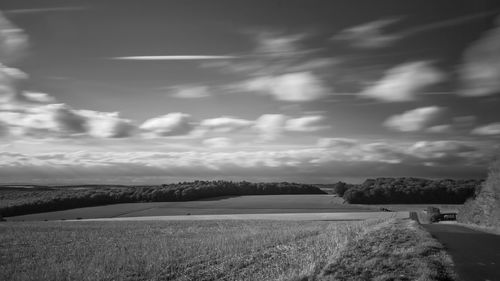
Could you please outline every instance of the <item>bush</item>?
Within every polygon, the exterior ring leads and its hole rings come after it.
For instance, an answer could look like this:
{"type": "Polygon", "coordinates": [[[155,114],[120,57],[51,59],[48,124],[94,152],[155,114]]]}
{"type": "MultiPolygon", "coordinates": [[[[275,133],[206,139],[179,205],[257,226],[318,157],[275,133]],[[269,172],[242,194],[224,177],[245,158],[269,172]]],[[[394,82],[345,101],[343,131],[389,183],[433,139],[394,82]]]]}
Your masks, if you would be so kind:
{"type": "Polygon", "coordinates": [[[459,211],[457,218],[457,221],[464,223],[472,224],[499,229],[500,229],[500,159],[491,165],[487,179],[475,195],[474,197],[467,201],[459,211]]]}

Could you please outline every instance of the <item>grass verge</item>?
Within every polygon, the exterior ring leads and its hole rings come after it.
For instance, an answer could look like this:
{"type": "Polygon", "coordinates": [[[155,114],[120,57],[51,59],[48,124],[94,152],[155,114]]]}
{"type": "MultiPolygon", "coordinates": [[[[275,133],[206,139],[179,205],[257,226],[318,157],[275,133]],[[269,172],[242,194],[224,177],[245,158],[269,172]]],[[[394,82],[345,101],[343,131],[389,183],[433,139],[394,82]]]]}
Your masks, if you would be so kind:
{"type": "Polygon", "coordinates": [[[380,224],[364,234],[348,243],[334,261],[326,266],[318,278],[309,278],[309,280],[338,280],[361,281],[369,280],[378,281],[404,281],[408,280],[427,281],[448,281],[455,280],[456,276],[453,271],[451,259],[444,250],[443,246],[438,242],[415,221],[398,219],[380,224]]]}

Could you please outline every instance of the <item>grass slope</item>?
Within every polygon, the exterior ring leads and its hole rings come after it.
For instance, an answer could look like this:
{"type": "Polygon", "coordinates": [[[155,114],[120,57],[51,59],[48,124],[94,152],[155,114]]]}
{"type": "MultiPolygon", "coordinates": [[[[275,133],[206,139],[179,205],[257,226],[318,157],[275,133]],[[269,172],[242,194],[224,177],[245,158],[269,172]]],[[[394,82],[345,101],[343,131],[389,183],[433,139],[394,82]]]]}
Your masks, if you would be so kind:
{"type": "Polygon", "coordinates": [[[427,281],[437,280],[442,281],[449,281],[457,279],[452,269],[452,260],[446,253],[442,245],[438,242],[416,222],[409,220],[403,220],[399,219],[386,222],[378,225],[356,239],[350,241],[332,263],[326,266],[318,278],[310,278],[314,280],[336,280],[363,281],[367,280],[380,281],[404,281],[408,280],[427,281]]]}

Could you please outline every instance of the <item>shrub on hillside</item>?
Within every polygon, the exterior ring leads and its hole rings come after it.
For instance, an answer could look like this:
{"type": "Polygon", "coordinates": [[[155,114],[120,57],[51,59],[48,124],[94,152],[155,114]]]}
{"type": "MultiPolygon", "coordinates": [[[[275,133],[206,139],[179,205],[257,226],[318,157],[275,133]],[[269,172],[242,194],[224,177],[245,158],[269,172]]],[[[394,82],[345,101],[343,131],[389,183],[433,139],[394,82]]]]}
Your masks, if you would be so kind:
{"type": "Polygon", "coordinates": [[[467,201],[458,213],[457,220],[464,223],[473,224],[500,229],[500,159],[491,165],[488,177],[482,186],[480,190],[476,193],[474,197],[467,201]]]}

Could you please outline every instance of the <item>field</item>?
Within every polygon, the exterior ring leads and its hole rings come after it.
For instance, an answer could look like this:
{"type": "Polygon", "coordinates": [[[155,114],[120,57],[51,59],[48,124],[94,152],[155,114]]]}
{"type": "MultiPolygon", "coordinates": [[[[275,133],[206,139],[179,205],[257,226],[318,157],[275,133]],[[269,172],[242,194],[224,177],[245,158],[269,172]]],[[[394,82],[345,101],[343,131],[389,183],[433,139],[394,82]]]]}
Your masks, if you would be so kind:
{"type": "Polygon", "coordinates": [[[338,252],[347,241],[356,237],[377,222],[288,222],[266,221],[236,221],[184,222],[56,222],[6,223],[0,224],[0,280],[204,280],[292,280],[299,277],[317,274],[338,252]]]}
{"type": "MultiPolygon", "coordinates": [[[[242,214],[317,213],[356,213],[377,212],[383,207],[395,211],[422,211],[428,206],[436,206],[446,211],[455,211],[459,205],[370,205],[345,204],[343,199],[334,195],[262,195],[260,196],[246,196],[226,197],[184,202],[161,202],[117,204],[93,207],[81,208],[11,217],[6,219],[14,221],[74,219],[109,218],[140,217],[183,216],[216,215],[242,214]]],[[[356,219],[346,214],[344,219],[356,219]]],[[[357,219],[363,219],[368,215],[360,215],[357,219]]]]}
{"type": "Polygon", "coordinates": [[[451,261],[440,245],[414,222],[407,219],[378,220],[357,222],[293,221],[178,221],[174,222],[158,221],[112,222],[8,222],[0,224],[0,280],[158,280],[376,280],[451,280],[451,261]]]}
{"type": "Polygon", "coordinates": [[[366,212],[373,211],[374,208],[344,204],[342,199],[334,195],[258,195],[254,196],[219,197],[210,199],[181,202],[161,202],[117,204],[101,206],[73,209],[62,211],[33,214],[13,217],[8,220],[43,220],[87,218],[135,217],[144,216],[200,215],[219,214],[252,214],[275,213],[305,213],[342,212],[366,212]]]}

